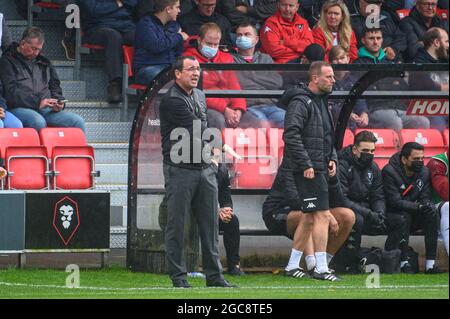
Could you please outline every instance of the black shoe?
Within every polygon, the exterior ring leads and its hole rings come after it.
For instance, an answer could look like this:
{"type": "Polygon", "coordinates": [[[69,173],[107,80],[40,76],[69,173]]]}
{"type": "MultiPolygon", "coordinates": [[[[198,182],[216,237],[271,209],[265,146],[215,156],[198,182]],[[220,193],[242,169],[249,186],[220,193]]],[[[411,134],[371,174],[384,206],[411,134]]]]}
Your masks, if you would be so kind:
{"type": "Polygon", "coordinates": [[[315,267],[312,277],[315,279],[322,280],[326,280],[334,282],[335,281],[341,281],[342,279],[333,273],[329,270],[326,272],[321,273],[317,271],[317,270],[315,267]]]}
{"type": "Polygon", "coordinates": [[[425,272],[425,274],[439,274],[443,272],[435,265],[433,265],[433,267],[429,269],[428,268],[425,272]]]}
{"type": "Polygon", "coordinates": [[[305,270],[299,267],[288,271],[286,269],[284,275],[288,277],[299,278],[306,278],[310,277],[307,272],[303,271],[305,270]]]}
{"type": "Polygon", "coordinates": [[[233,267],[229,267],[228,274],[232,276],[244,276],[245,274],[240,268],[239,266],[235,266],[233,267]]]}
{"type": "Polygon", "coordinates": [[[69,39],[63,38],[61,41],[61,43],[65,51],[66,56],[67,60],[74,61],[75,59],[75,43],[69,39]]]}
{"type": "Polygon", "coordinates": [[[208,287],[215,287],[232,288],[238,288],[238,286],[231,284],[225,280],[223,279],[224,280],[219,280],[212,282],[207,282],[206,285],[208,287]]]}
{"type": "Polygon", "coordinates": [[[122,101],[122,92],[121,83],[118,81],[110,81],[107,87],[107,101],[110,103],[118,103],[122,101]]]}
{"type": "Polygon", "coordinates": [[[178,288],[191,288],[191,286],[187,281],[186,279],[180,279],[178,280],[172,280],[173,286],[173,287],[178,288]]]}
{"type": "Polygon", "coordinates": [[[414,274],[413,268],[412,267],[410,263],[409,262],[405,264],[401,267],[401,272],[403,273],[410,274],[414,274]]]}

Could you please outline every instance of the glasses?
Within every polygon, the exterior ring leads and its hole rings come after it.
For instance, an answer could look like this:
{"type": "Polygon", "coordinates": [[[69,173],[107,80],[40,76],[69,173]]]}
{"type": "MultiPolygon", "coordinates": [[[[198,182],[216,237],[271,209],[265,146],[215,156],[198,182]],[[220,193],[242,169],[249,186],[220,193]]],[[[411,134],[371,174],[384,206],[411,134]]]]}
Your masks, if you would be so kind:
{"type": "Polygon", "coordinates": [[[190,72],[192,73],[196,71],[201,72],[201,67],[192,67],[188,68],[185,68],[182,70],[190,72]]]}
{"type": "Polygon", "coordinates": [[[425,7],[430,7],[432,8],[437,7],[437,3],[429,3],[419,2],[419,4],[425,7]]]}

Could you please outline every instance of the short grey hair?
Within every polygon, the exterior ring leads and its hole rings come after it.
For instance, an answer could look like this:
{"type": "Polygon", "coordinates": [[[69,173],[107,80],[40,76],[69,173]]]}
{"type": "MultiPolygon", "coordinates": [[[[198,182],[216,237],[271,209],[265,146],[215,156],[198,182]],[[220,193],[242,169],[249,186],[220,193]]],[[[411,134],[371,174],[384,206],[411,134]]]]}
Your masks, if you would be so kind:
{"type": "Polygon", "coordinates": [[[38,27],[29,27],[25,29],[22,35],[22,39],[21,40],[28,42],[33,39],[38,39],[39,43],[43,43],[45,39],[44,38],[44,34],[42,30],[38,27]]]}

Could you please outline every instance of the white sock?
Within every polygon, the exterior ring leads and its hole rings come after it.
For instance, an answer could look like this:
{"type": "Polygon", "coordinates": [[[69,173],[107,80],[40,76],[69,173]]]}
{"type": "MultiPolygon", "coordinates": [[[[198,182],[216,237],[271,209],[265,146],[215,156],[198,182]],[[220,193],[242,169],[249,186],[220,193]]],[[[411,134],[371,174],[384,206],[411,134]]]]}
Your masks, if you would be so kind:
{"type": "Polygon", "coordinates": [[[327,254],[327,264],[328,266],[331,260],[331,259],[335,256],[328,253],[327,254]]]}
{"type": "Polygon", "coordinates": [[[441,211],[440,230],[444,243],[447,254],[448,256],[449,254],[449,202],[447,202],[442,206],[441,211]]]}
{"type": "Polygon", "coordinates": [[[306,264],[307,268],[308,271],[313,270],[316,265],[316,260],[314,255],[309,255],[305,257],[306,264]]]}
{"type": "Polygon", "coordinates": [[[327,260],[327,256],[326,252],[317,252],[315,253],[316,261],[316,268],[319,273],[329,272],[328,271],[327,260]]]}
{"type": "Polygon", "coordinates": [[[300,251],[293,248],[292,247],[290,258],[288,264],[285,269],[287,271],[293,270],[294,269],[299,268],[301,258],[303,254],[304,253],[300,251]]]}
{"type": "Polygon", "coordinates": [[[435,264],[435,260],[426,260],[426,270],[433,268],[433,267],[435,264]]]}

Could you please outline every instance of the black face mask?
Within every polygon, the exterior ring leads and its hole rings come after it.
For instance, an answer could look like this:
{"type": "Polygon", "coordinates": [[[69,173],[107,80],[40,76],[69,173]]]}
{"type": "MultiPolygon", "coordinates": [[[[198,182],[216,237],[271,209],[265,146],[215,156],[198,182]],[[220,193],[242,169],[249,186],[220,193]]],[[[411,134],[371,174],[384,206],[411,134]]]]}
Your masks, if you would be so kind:
{"type": "Polygon", "coordinates": [[[416,173],[419,173],[422,169],[424,165],[424,162],[419,160],[415,160],[417,161],[411,161],[411,166],[408,168],[412,171],[416,173]]]}
{"type": "Polygon", "coordinates": [[[374,154],[373,154],[362,152],[358,161],[362,167],[367,167],[371,166],[372,162],[373,162],[374,154]]]}

